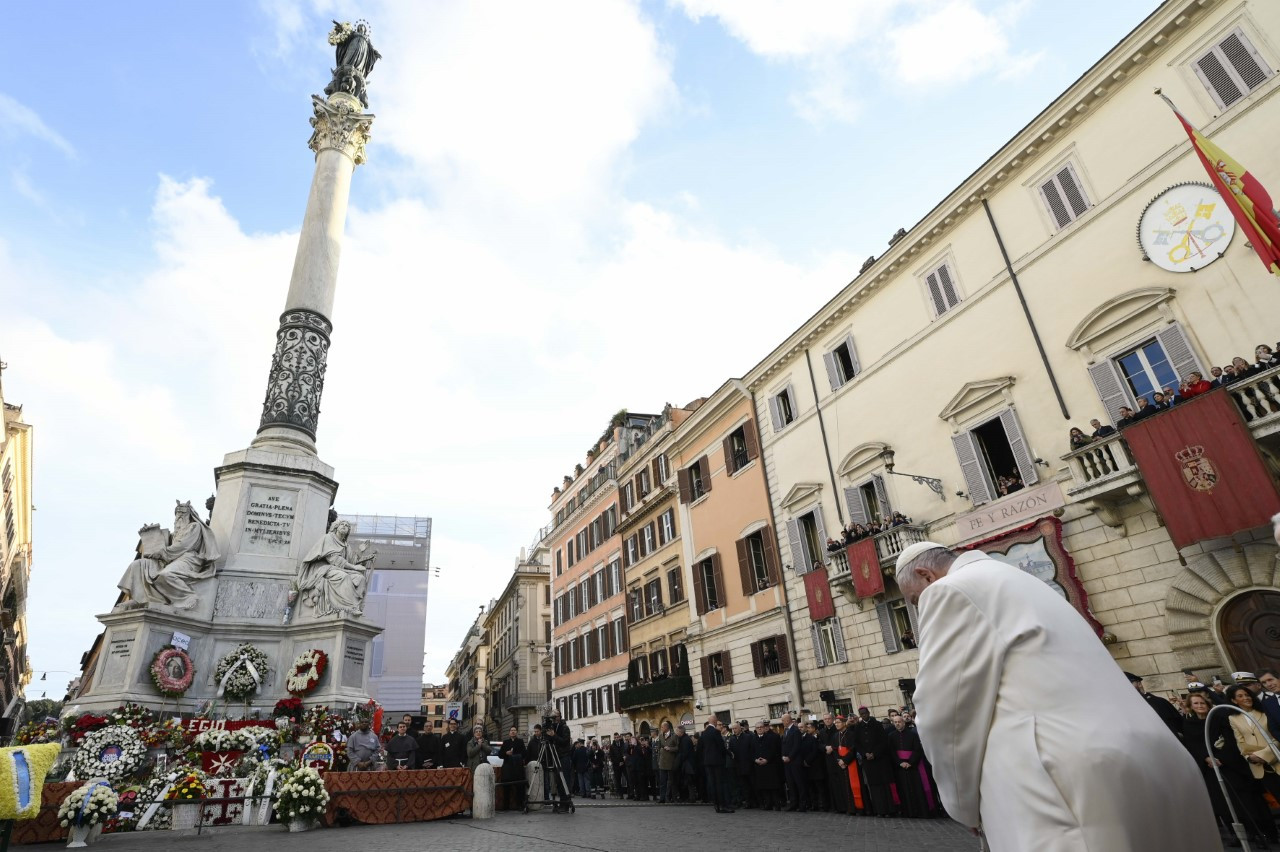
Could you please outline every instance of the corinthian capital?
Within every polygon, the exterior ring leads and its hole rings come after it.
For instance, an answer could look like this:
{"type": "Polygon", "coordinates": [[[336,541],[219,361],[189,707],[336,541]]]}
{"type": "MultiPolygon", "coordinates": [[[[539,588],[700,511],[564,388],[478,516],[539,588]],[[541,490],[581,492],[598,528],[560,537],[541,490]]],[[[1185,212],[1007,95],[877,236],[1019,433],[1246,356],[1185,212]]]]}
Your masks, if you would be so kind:
{"type": "Polygon", "coordinates": [[[370,137],[370,128],[375,115],[363,113],[361,105],[357,98],[344,92],[336,92],[326,100],[316,95],[312,95],[314,114],[310,121],[314,131],[307,145],[317,154],[326,149],[336,149],[351,158],[357,166],[365,162],[365,147],[370,137]]]}

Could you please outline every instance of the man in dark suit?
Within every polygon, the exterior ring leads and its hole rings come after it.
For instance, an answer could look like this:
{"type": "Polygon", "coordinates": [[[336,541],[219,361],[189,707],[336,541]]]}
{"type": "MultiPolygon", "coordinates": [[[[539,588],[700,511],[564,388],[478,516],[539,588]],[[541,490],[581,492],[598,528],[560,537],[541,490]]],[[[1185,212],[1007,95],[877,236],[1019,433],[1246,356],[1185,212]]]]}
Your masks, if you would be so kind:
{"type": "Polygon", "coordinates": [[[447,722],[448,728],[446,733],[442,735],[439,742],[436,762],[437,768],[459,768],[465,766],[466,754],[466,737],[460,733],[458,720],[451,718],[447,722]]]}
{"type": "Polygon", "coordinates": [[[1158,696],[1151,695],[1145,692],[1142,677],[1128,672],[1123,672],[1129,681],[1153,710],[1168,727],[1178,740],[1182,740],[1183,721],[1182,717],[1169,701],[1158,696]]]}
{"type": "Polygon", "coordinates": [[[1119,429],[1123,429],[1138,419],[1135,412],[1127,406],[1121,406],[1119,410],[1121,416],[1115,425],[1119,429]]]}
{"type": "Polygon", "coordinates": [[[782,739],[782,757],[786,785],[788,793],[788,811],[808,811],[807,781],[801,761],[801,753],[803,734],[792,714],[787,713],[780,718],[784,731],[782,739]]]}
{"type": "Polygon", "coordinates": [[[1091,428],[1093,427],[1092,437],[1096,438],[1100,438],[1115,434],[1116,429],[1109,425],[1103,425],[1097,418],[1090,421],[1091,428]]]}
{"type": "Polygon", "coordinates": [[[1262,670],[1259,676],[1259,681],[1264,690],[1256,699],[1256,706],[1264,712],[1268,720],[1268,727],[1273,737],[1280,739],[1280,679],[1273,670],[1262,670]]]}
{"type": "Polygon", "coordinates": [[[717,726],[718,718],[714,715],[709,717],[698,743],[697,747],[705,773],[707,795],[715,806],[717,813],[734,813],[726,793],[728,785],[726,776],[726,754],[727,746],[717,726]]]}

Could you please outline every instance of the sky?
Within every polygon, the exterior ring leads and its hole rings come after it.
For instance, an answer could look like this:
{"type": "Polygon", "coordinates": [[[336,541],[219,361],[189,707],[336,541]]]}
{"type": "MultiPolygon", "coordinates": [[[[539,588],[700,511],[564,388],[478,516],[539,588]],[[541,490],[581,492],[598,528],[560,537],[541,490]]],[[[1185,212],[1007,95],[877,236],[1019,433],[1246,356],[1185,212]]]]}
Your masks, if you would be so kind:
{"type": "Polygon", "coordinates": [[[550,495],[619,408],[650,413],[709,394],[729,377],[741,376],[851,279],[900,226],[909,228],[1158,5],[1154,0],[584,0],[547,3],[398,0],[153,3],[36,4],[24,10],[22,35],[6,45],[14,72],[0,79],[0,356],[6,401],[21,404],[35,430],[34,563],[28,611],[33,698],[60,693],[98,632],[143,524],[168,519],[175,498],[201,504],[213,491],[212,468],[253,439],[312,171],[309,99],[329,82],[331,20],[369,19],[382,58],[369,79],[373,137],[353,183],[318,439],[320,458],[337,468],[339,512],[432,516],[434,529],[424,680],[438,682],[480,606],[500,594],[520,552],[549,520],[550,495]]]}

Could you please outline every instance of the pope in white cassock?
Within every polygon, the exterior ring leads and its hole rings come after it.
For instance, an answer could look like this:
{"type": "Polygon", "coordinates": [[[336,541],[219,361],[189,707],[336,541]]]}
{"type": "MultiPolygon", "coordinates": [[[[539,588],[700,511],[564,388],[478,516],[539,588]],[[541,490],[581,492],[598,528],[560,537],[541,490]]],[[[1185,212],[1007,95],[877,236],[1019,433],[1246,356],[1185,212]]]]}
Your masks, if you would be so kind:
{"type": "Polygon", "coordinates": [[[1222,848],[1203,779],[1192,757],[1132,687],[1085,620],[1046,584],[1018,569],[976,551],[958,554],[928,541],[908,547],[898,559],[896,577],[906,599],[919,607],[919,667],[915,697],[919,733],[949,816],[985,836],[993,852],[1136,852],[1148,850],[1219,852],[1222,848]]]}

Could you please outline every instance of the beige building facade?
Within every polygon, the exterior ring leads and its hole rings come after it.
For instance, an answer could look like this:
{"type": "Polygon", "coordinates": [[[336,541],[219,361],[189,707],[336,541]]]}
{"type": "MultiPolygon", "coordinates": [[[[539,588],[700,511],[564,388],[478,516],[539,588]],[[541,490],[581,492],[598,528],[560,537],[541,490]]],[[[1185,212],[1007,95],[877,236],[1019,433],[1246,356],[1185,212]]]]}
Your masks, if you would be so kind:
{"type": "Polygon", "coordinates": [[[494,601],[487,607],[482,606],[473,624],[467,632],[457,652],[446,669],[448,702],[461,703],[460,730],[469,732],[475,724],[482,724],[488,729],[492,727],[490,716],[489,672],[491,651],[490,638],[484,626],[494,601]]]}
{"type": "Polygon", "coordinates": [[[446,711],[446,704],[448,700],[448,684],[422,684],[420,715],[424,717],[423,724],[424,731],[433,731],[440,734],[445,727],[446,711]]]}
{"type": "Polygon", "coordinates": [[[693,691],[685,642],[689,621],[685,600],[687,585],[682,550],[682,523],[678,518],[677,480],[670,462],[669,451],[673,435],[701,400],[684,408],[669,407],[631,439],[631,452],[621,460],[618,469],[621,518],[618,531],[622,539],[622,560],[626,589],[626,617],[630,651],[625,688],[619,694],[619,709],[628,716],[636,733],[645,734],[657,729],[664,719],[676,724],[693,712],[693,691]]]}
{"type": "Polygon", "coordinates": [[[3,649],[0,653],[0,713],[4,716],[2,724],[12,731],[19,709],[17,700],[31,679],[31,673],[27,653],[28,640],[26,606],[33,553],[32,517],[33,503],[33,428],[24,421],[22,408],[4,400],[3,388],[0,384],[0,415],[3,421],[0,433],[0,634],[3,638],[3,649]]]}
{"type": "Polygon", "coordinates": [[[551,609],[549,551],[540,541],[531,551],[523,551],[517,560],[511,578],[489,613],[485,623],[485,630],[492,642],[489,684],[492,731],[502,739],[513,724],[527,737],[533,725],[540,721],[544,706],[551,700],[552,682],[551,656],[546,652],[551,643],[551,609]]]}
{"type": "Polygon", "coordinates": [[[715,712],[727,719],[776,719],[788,709],[800,709],[800,680],[794,657],[782,563],[779,558],[753,406],[749,392],[740,380],[730,380],[700,405],[672,436],[669,453],[675,480],[687,594],[680,616],[690,624],[687,648],[696,711],[715,712]]]}
{"type": "MultiPolygon", "coordinates": [[[[1067,429],[1116,422],[1120,407],[1197,371],[1205,373],[1280,337],[1280,289],[1225,213],[1181,127],[1154,89],[1159,88],[1205,133],[1275,191],[1280,187],[1280,151],[1273,142],[1280,123],[1280,3],[1171,0],[1161,6],[913,227],[895,235],[888,249],[747,374],[773,512],[806,704],[895,706],[909,700],[916,666],[913,617],[892,581],[892,564],[903,545],[923,537],[954,545],[981,545],[1059,585],[1086,618],[1094,619],[1119,666],[1146,676],[1149,690],[1180,687],[1183,667],[1210,674],[1253,665],[1263,653],[1234,628],[1277,603],[1275,545],[1263,529],[1176,550],[1155,512],[1144,481],[1118,436],[1069,453],[1067,429]],[[885,593],[857,601],[847,554],[828,555],[825,542],[847,524],[887,518],[895,510],[913,520],[878,535],[867,571],[887,574],[885,593]],[[836,615],[817,624],[809,620],[805,578],[820,562],[837,600],[836,615]]],[[[1280,405],[1274,369],[1231,387],[1263,452],[1275,464],[1280,405]]]]}

